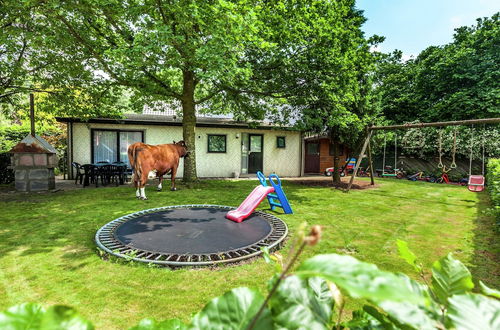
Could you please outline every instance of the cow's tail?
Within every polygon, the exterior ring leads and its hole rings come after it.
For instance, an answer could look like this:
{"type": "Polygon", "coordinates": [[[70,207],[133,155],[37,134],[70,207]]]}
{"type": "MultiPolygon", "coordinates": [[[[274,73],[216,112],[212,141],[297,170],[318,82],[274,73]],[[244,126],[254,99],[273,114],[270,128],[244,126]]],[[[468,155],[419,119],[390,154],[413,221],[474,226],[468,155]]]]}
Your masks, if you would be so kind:
{"type": "Polygon", "coordinates": [[[134,146],[131,151],[131,159],[133,163],[132,165],[131,163],[133,170],[134,168],[134,178],[133,180],[139,184],[137,185],[141,185],[142,172],[142,168],[141,159],[138,155],[139,151],[143,149],[138,146],[134,146]]]}

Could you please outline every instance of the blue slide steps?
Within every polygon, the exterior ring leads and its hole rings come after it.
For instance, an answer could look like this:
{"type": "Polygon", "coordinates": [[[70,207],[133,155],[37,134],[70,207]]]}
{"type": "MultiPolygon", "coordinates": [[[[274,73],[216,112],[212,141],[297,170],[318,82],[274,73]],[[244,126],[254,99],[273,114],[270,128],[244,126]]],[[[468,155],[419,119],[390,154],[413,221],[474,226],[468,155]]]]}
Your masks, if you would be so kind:
{"type": "MultiPolygon", "coordinates": [[[[272,211],[274,211],[277,207],[282,208],[285,214],[294,214],[288,200],[281,186],[281,182],[279,178],[276,174],[271,174],[269,177],[269,181],[273,188],[275,192],[267,195],[268,200],[272,211]]],[[[266,177],[261,171],[257,172],[257,176],[261,184],[266,187],[268,186],[266,177]]]]}

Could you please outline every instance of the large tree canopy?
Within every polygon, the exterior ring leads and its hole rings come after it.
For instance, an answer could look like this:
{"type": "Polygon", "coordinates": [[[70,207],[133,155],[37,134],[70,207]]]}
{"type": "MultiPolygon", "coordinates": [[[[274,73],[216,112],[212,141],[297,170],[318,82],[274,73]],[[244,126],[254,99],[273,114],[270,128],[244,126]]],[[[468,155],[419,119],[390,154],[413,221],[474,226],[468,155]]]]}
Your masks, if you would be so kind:
{"type": "MultiPolygon", "coordinates": [[[[86,117],[107,113],[116,113],[118,101],[125,90],[131,93],[131,101],[139,110],[145,104],[159,101],[182,110],[184,138],[192,154],[185,163],[184,178],[189,181],[196,178],[195,125],[197,112],[231,112],[239,119],[260,119],[271,116],[284,122],[292,116],[299,120],[301,128],[319,131],[333,127],[344,140],[352,128],[361,126],[366,108],[367,69],[372,61],[360,27],[365,18],[354,8],[354,0],[291,0],[269,1],[247,0],[190,1],[160,0],[76,0],[72,1],[34,0],[21,2],[7,1],[11,7],[19,6],[16,16],[18,22],[29,21],[32,28],[19,31],[29,31],[29,46],[38,54],[26,61],[29,67],[42,67],[31,75],[35,86],[53,93],[43,99],[47,107],[57,107],[65,97],[65,113],[86,117]]],[[[17,38],[17,44],[22,45],[22,38],[17,38]]]]}
{"type": "MultiPolygon", "coordinates": [[[[269,32],[268,37],[279,52],[278,56],[274,56],[265,64],[271,68],[259,71],[264,77],[255,81],[269,91],[283,91],[280,93],[286,97],[285,103],[280,109],[281,118],[287,119],[283,114],[290,114],[297,120],[297,126],[303,130],[320,134],[329,134],[335,146],[335,167],[339,168],[338,155],[338,147],[340,142],[354,148],[364,128],[373,118],[376,112],[375,102],[371,102],[372,93],[371,72],[377,55],[369,51],[370,45],[383,39],[376,36],[366,41],[360,26],[366,21],[361,12],[355,8],[355,1],[308,1],[307,5],[291,11],[280,3],[266,8],[266,16],[272,28],[269,32]]],[[[256,57],[265,58],[265,54],[256,53],[256,57]]],[[[334,174],[334,180],[340,181],[340,177],[334,174]]]]}
{"type": "Polygon", "coordinates": [[[383,113],[388,120],[398,123],[408,122],[417,120],[424,121],[442,121],[494,117],[500,117],[500,28],[499,13],[490,18],[478,19],[475,26],[459,28],[455,30],[454,41],[444,46],[432,46],[421,52],[416,58],[405,62],[401,61],[401,53],[397,51],[389,55],[380,64],[378,70],[379,85],[378,90],[381,96],[381,104],[383,113]]]}

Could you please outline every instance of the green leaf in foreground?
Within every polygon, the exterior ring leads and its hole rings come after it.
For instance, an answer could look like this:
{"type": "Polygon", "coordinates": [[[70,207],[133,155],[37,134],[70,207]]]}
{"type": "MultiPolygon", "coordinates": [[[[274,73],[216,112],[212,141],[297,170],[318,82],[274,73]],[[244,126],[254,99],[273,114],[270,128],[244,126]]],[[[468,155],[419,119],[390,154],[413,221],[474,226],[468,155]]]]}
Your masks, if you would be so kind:
{"type": "Polygon", "coordinates": [[[483,294],[500,299],[500,291],[490,288],[487,286],[481,281],[479,281],[480,286],[483,293],[483,294]]]}
{"type": "Polygon", "coordinates": [[[398,239],[397,241],[397,245],[399,254],[399,256],[403,259],[409,264],[414,267],[417,272],[421,271],[420,267],[416,264],[416,257],[414,253],[409,249],[407,241],[403,241],[398,239]]]}
{"type": "Polygon", "coordinates": [[[453,328],[460,330],[475,330],[479,329],[484,330],[496,330],[500,329],[500,304],[497,300],[480,295],[467,293],[462,295],[454,295],[449,300],[448,318],[453,322],[453,328]]]}
{"type": "MultiPolygon", "coordinates": [[[[190,329],[228,329],[246,329],[250,324],[260,308],[264,301],[264,297],[258,291],[243,287],[234,289],[219,297],[215,298],[210,302],[193,318],[190,329]]],[[[272,321],[270,312],[266,307],[253,327],[256,329],[272,329],[272,321]]]]}
{"type": "Polygon", "coordinates": [[[391,330],[397,330],[398,328],[391,322],[387,316],[379,312],[378,310],[371,306],[365,305],[362,310],[357,310],[352,313],[352,319],[344,324],[345,327],[351,330],[391,330]]]}
{"type": "Polygon", "coordinates": [[[388,301],[407,301],[413,303],[424,304],[428,304],[428,299],[413,290],[410,284],[413,280],[403,280],[401,276],[378,269],[375,265],[360,261],[350,256],[331,254],[318,255],[307,260],[298,268],[296,274],[302,276],[311,277],[318,276],[334,283],[348,292],[348,294],[355,298],[364,298],[369,299],[375,302],[388,301]]]}
{"type": "Polygon", "coordinates": [[[328,287],[327,283],[322,278],[316,277],[306,279],[295,276],[289,276],[281,283],[269,302],[275,326],[287,329],[330,329],[333,308],[334,304],[332,294],[328,287]]]}
{"type": "Polygon", "coordinates": [[[474,286],[470,272],[459,260],[453,258],[451,254],[448,254],[447,256],[435,262],[432,268],[432,285],[435,293],[442,304],[447,304],[447,299],[453,295],[466,293],[472,290],[474,286]]]}
{"type": "MultiPolygon", "coordinates": [[[[403,301],[401,302],[386,301],[376,304],[381,308],[394,320],[410,328],[422,330],[429,329],[439,329],[437,319],[438,321],[440,311],[439,307],[436,303],[432,302],[428,306],[424,306],[403,301]]],[[[408,287],[412,288],[415,294],[425,297],[430,301],[431,301],[430,295],[428,287],[412,280],[405,276],[400,275],[401,279],[407,282],[408,287]]]]}
{"type": "Polygon", "coordinates": [[[41,305],[32,303],[24,303],[19,305],[14,306],[5,311],[0,313],[0,329],[8,330],[27,329],[37,329],[40,327],[41,321],[45,311],[41,305]]]}
{"type": "Polygon", "coordinates": [[[41,324],[41,329],[60,329],[83,330],[88,330],[95,329],[91,323],[80,316],[75,309],[65,306],[57,305],[55,306],[51,306],[46,312],[42,319],[41,324]]]}

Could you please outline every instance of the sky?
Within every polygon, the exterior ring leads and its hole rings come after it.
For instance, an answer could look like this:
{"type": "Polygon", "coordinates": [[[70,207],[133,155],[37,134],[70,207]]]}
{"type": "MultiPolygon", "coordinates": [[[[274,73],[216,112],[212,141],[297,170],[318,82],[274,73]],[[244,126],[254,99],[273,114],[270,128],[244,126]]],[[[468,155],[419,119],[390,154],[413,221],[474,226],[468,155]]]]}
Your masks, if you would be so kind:
{"type": "Polygon", "coordinates": [[[357,8],[365,11],[364,15],[368,20],[363,26],[363,31],[369,36],[376,34],[386,37],[385,41],[376,49],[383,52],[390,52],[396,49],[403,51],[404,60],[416,55],[429,46],[437,46],[452,42],[454,29],[463,26],[474,25],[478,17],[489,17],[500,10],[500,0],[357,0],[357,8]]]}

